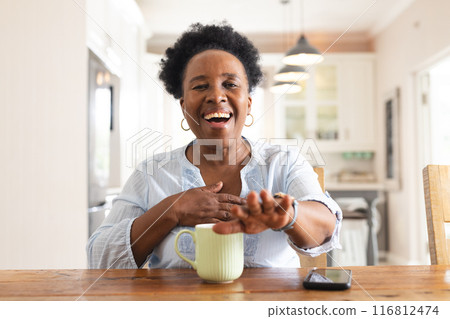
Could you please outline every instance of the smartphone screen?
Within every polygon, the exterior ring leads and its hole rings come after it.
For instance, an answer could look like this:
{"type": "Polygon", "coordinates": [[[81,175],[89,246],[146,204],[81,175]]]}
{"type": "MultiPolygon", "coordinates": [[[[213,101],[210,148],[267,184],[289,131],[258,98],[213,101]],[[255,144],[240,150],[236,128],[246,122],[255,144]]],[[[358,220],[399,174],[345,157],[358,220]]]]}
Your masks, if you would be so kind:
{"type": "Polygon", "coordinates": [[[303,286],[308,289],[336,290],[341,290],[350,288],[351,284],[351,270],[343,269],[314,269],[309,272],[303,283],[303,286]]]}

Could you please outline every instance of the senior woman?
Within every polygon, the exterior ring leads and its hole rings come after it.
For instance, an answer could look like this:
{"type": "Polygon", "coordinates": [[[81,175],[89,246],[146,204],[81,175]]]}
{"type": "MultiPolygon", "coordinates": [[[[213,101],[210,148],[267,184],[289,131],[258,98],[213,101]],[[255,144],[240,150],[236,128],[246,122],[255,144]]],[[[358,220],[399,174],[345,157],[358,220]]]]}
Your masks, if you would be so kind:
{"type": "MultiPolygon", "coordinates": [[[[174,46],[168,49],[161,65],[160,77],[168,92],[178,99],[186,121],[197,139],[185,146],[163,155],[156,155],[140,164],[129,179],[120,195],[115,199],[111,212],[90,239],[88,245],[89,267],[94,268],[139,268],[148,262],[150,268],[169,268],[190,267],[187,263],[177,256],[174,249],[174,239],[179,230],[203,223],[216,223],[213,230],[220,233],[244,232],[244,266],[249,267],[299,267],[299,261],[296,251],[307,255],[315,256],[339,246],[338,238],[342,213],[334,201],[322,191],[312,168],[295,148],[282,152],[279,147],[250,141],[240,135],[247,118],[251,119],[252,91],[262,79],[258,52],[249,40],[235,31],[228,25],[207,25],[195,24],[178,39],[174,46]]],[[[179,251],[189,258],[194,259],[194,245],[190,236],[181,236],[179,242],[179,251]]]]}

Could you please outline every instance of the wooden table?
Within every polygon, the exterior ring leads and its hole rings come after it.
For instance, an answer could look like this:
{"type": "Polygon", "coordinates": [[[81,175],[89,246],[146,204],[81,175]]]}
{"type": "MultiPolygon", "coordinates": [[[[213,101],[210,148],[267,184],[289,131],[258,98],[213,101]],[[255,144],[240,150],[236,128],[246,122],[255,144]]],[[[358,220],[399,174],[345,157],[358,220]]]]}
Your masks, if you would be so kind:
{"type": "Polygon", "coordinates": [[[371,266],[367,267],[346,267],[353,271],[352,289],[344,291],[321,291],[305,290],[302,285],[302,281],[308,272],[307,268],[299,269],[259,268],[245,269],[243,275],[232,283],[226,284],[211,284],[203,282],[192,269],[170,269],[110,270],[106,271],[102,270],[0,270],[0,300],[287,300],[356,300],[365,301],[378,300],[450,300],[450,266],[371,266]]]}

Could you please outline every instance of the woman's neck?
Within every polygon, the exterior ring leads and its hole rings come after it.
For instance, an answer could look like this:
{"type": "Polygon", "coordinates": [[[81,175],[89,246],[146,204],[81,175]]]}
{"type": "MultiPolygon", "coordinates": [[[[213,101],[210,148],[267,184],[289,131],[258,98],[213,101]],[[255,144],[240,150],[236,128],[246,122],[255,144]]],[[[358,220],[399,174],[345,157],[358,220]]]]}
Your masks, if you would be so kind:
{"type": "Polygon", "coordinates": [[[188,160],[196,166],[208,167],[227,166],[233,166],[242,164],[250,153],[250,144],[242,138],[237,139],[221,140],[199,140],[194,144],[188,147],[186,154],[188,160]]]}

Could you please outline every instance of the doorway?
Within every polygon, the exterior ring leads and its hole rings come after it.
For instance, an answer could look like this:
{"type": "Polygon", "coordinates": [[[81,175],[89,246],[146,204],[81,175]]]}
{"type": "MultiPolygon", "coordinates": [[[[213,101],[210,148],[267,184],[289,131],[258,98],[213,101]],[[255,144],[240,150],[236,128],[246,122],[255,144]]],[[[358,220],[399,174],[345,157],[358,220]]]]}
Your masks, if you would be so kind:
{"type": "MultiPolygon", "coordinates": [[[[424,167],[429,164],[442,165],[450,165],[450,126],[448,122],[450,118],[450,52],[416,74],[417,100],[417,121],[419,143],[418,148],[418,172],[421,172],[424,167]]],[[[422,211],[425,211],[425,205],[423,197],[423,184],[418,182],[418,194],[422,194],[418,199],[422,211]]],[[[450,234],[450,230],[446,230],[447,234],[450,234]]],[[[425,218],[423,227],[426,227],[425,218]]],[[[420,181],[422,181],[422,176],[420,176],[420,181]]],[[[428,250],[428,242],[426,246],[428,250]]]]}
{"type": "Polygon", "coordinates": [[[425,70],[418,74],[419,88],[420,95],[419,98],[420,105],[419,114],[419,121],[421,121],[421,143],[423,147],[422,155],[422,167],[428,164],[437,164],[450,165],[450,126],[448,122],[450,118],[450,55],[435,63],[425,70]]]}

